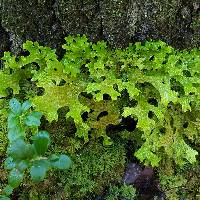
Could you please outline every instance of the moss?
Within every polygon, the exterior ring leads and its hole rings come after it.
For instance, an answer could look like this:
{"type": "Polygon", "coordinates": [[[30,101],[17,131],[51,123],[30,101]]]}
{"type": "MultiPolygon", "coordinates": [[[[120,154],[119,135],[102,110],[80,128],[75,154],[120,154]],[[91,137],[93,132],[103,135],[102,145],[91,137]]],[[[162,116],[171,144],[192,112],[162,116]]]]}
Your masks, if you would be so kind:
{"type": "Polygon", "coordinates": [[[0,156],[1,158],[4,154],[5,155],[7,144],[7,138],[6,134],[7,136],[6,129],[7,131],[6,127],[6,123],[5,119],[1,116],[0,117],[0,122],[1,120],[0,127],[0,156]]]}
{"type": "Polygon", "coordinates": [[[160,184],[162,189],[165,193],[167,199],[171,200],[188,199],[199,199],[200,195],[200,181],[199,183],[200,175],[200,169],[199,162],[198,162],[194,165],[187,165],[183,168],[174,168],[174,171],[170,173],[169,175],[167,171],[159,169],[160,172],[159,175],[160,184]]]}
{"type": "MultiPolygon", "coordinates": [[[[14,193],[20,195],[19,199],[55,199],[59,200],[64,199],[84,200],[93,199],[100,194],[112,183],[121,181],[122,176],[123,176],[125,160],[125,151],[124,146],[116,142],[115,145],[108,147],[103,147],[100,142],[95,142],[93,141],[86,145],[80,150],[70,155],[73,161],[73,164],[70,170],[65,172],[59,171],[56,173],[50,172],[47,179],[46,178],[44,182],[35,184],[25,179],[23,183],[23,187],[14,193]]],[[[127,195],[133,191],[129,188],[123,187],[119,190],[125,195],[127,195]]]]}
{"type": "Polygon", "coordinates": [[[0,160],[1,158],[1,157],[5,156],[6,149],[8,140],[7,139],[7,121],[6,108],[5,110],[6,104],[6,100],[5,102],[2,98],[0,101],[0,160]]]}
{"type": "Polygon", "coordinates": [[[200,181],[199,183],[200,177],[200,169],[199,162],[194,166],[190,167],[190,166],[183,171],[182,174],[187,180],[187,183],[185,189],[184,187],[184,191],[186,199],[199,199],[200,197],[200,181]]]}
{"type": "MultiPolygon", "coordinates": [[[[42,122],[44,123],[43,128],[51,133],[52,143],[50,150],[56,153],[65,153],[71,157],[73,161],[72,167],[69,171],[65,173],[59,172],[56,176],[56,178],[54,174],[50,175],[50,179],[51,185],[48,186],[47,193],[53,194],[54,198],[58,199],[62,198],[69,199],[93,199],[106,189],[110,183],[120,181],[122,177],[124,172],[125,158],[125,149],[124,145],[118,142],[114,142],[112,146],[107,147],[103,147],[101,139],[94,141],[96,139],[92,139],[88,144],[84,144],[83,140],[75,137],[75,127],[72,119],[70,117],[67,121],[64,116],[65,116],[69,109],[65,108],[61,108],[58,112],[59,117],[57,122],[52,122],[51,124],[46,121],[42,122]],[[54,185],[54,189],[52,185],[54,185]]],[[[40,187],[36,191],[41,194],[40,187]]],[[[45,189],[42,190],[45,192],[45,189]]]]}
{"type": "Polygon", "coordinates": [[[105,200],[117,200],[121,199],[126,200],[136,200],[137,198],[136,189],[131,185],[127,185],[115,186],[111,186],[110,184],[110,187],[108,191],[108,193],[105,198],[105,200]]]}
{"type": "Polygon", "coordinates": [[[3,169],[3,159],[5,156],[7,145],[7,125],[5,116],[0,113],[0,194],[1,192],[2,191],[4,187],[6,182],[7,182],[7,174],[6,170],[3,169]]]}
{"type": "Polygon", "coordinates": [[[181,190],[186,184],[187,180],[181,175],[173,175],[169,176],[165,174],[160,174],[160,182],[162,190],[164,191],[167,199],[172,200],[178,200],[180,198],[179,193],[181,190]]]}
{"type": "Polygon", "coordinates": [[[97,195],[102,192],[105,188],[110,183],[114,181],[120,181],[123,174],[124,169],[125,157],[125,150],[122,144],[116,144],[110,147],[105,148],[99,143],[94,142],[88,145],[76,155],[71,157],[74,161],[72,168],[66,175],[65,180],[66,184],[65,189],[65,195],[70,199],[89,199],[86,197],[93,197],[97,195]]]}

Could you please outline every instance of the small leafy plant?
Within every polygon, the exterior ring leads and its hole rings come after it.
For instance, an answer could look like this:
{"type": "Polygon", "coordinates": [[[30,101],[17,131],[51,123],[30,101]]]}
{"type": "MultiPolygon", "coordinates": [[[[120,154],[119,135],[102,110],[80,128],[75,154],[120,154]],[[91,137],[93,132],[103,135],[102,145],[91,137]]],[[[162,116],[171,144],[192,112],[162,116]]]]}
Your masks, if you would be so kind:
{"type": "Polygon", "coordinates": [[[8,135],[9,143],[7,151],[7,157],[4,163],[5,169],[10,170],[8,178],[8,184],[5,188],[3,192],[1,199],[5,200],[10,198],[8,196],[12,194],[14,188],[17,188],[22,182],[26,172],[30,172],[30,176],[32,181],[37,182],[43,181],[46,175],[49,170],[54,169],[65,170],[69,168],[71,164],[70,158],[66,155],[57,155],[53,154],[48,157],[44,156],[50,144],[50,137],[48,131],[36,131],[40,125],[40,120],[42,115],[40,112],[30,111],[31,103],[27,100],[22,104],[16,99],[14,98],[10,100],[10,112],[8,118],[8,135]],[[34,135],[31,137],[32,143],[30,143],[26,135],[29,129],[34,135]]]}

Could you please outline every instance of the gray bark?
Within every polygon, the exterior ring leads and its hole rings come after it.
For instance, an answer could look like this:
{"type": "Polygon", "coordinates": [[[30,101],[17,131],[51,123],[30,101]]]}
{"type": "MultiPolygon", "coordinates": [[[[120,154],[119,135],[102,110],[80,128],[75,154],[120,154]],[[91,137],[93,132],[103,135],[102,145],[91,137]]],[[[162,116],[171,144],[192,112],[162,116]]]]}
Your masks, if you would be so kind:
{"type": "Polygon", "coordinates": [[[129,42],[144,41],[150,39],[156,40],[160,39],[177,48],[191,48],[200,46],[200,0],[112,0],[0,0],[0,17],[1,21],[0,28],[0,57],[3,51],[10,50],[14,53],[20,53],[22,44],[27,40],[39,41],[42,45],[46,45],[57,49],[59,55],[61,51],[61,45],[64,41],[64,36],[71,34],[86,34],[91,41],[106,40],[111,47],[122,47],[127,46],[129,42]]]}

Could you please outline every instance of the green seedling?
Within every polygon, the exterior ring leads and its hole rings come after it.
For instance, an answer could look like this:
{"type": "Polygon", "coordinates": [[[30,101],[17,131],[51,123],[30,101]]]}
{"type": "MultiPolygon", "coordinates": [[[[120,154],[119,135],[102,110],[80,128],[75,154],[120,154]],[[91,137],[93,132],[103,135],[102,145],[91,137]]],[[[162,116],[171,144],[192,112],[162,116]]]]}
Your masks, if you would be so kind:
{"type": "Polygon", "coordinates": [[[30,111],[31,105],[30,101],[26,101],[22,104],[16,99],[14,98],[10,100],[10,112],[8,118],[8,134],[9,144],[7,150],[7,157],[4,164],[5,169],[9,170],[8,181],[8,185],[4,188],[3,193],[0,199],[3,200],[9,199],[9,197],[12,193],[14,189],[18,187],[23,181],[25,174],[25,172],[29,172],[32,181],[37,182],[43,181],[46,176],[48,171],[52,169],[65,170],[69,168],[71,164],[70,158],[66,155],[57,155],[53,154],[48,157],[45,156],[51,141],[48,131],[38,131],[35,135],[31,137],[31,143],[26,135],[26,131],[27,127],[39,127],[42,114],[40,112],[30,111]]]}

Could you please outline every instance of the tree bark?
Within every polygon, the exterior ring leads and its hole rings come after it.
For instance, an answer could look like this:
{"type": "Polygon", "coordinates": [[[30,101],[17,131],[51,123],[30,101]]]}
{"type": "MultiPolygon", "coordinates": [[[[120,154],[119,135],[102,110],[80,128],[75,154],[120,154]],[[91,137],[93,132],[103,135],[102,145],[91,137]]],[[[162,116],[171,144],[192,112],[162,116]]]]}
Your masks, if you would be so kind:
{"type": "Polygon", "coordinates": [[[22,43],[28,40],[38,41],[40,44],[49,46],[57,49],[58,54],[62,54],[61,45],[64,41],[63,38],[69,34],[86,34],[91,41],[106,40],[111,47],[126,47],[130,42],[143,41],[151,39],[156,40],[160,39],[175,47],[180,49],[198,47],[200,46],[200,0],[109,0],[0,0],[0,16],[1,20],[0,29],[0,46],[1,50],[0,57],[3,51],[8,50],[18,54],[21,51],[22,43]]]}

